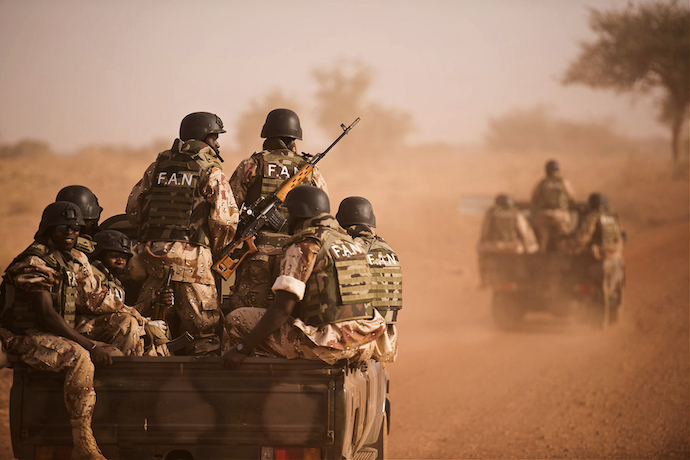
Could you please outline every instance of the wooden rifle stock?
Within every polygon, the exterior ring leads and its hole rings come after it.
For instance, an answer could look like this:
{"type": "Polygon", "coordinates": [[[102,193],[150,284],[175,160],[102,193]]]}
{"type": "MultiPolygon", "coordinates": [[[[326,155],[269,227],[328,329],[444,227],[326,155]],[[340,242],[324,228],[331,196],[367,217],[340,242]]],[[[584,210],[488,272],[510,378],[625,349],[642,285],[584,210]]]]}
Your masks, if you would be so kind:
{"type": "Polygon", "coordinates": [[[255,244],[255,235],[250,234],[244,238],[237,241],[227,249],[223,253],[222,257],[213,265],[212,269],[227,281],[236,270],[241,262],[250,254],[257,252],[257,248],[255,244]],[[238,259],[234,259],[230,256],[243,244],[247,247],[242,249],[242,256],[238,259]]]}
{"type": "MultiPolygon", "coordinates": [[[[239,234],[235,242],[222,251],[218,261],[211,268],[227,281],[247,255],[257,252],[255,241],[255,235],[267,222],[274,222],[273,214],[277,214],[276,208],[284,202],[289,192],[299,185],[314,169],[314,165],[319,161],[360,121],[359,117],[349,126],[341,125],[343,132],[325,151],[316,155],[299,169],[293,176],[286,180],[274,194],[266,200],[262,198],[246,210],[247,214],[251,219],[248,224],[239,234]],[[238,259],[231,256],[239,249],[242,255],[238,259]],[[259,209],[257,203],[263,206],[259,209]]],[[[279,220],[285,222],[282,217],[278,216],[279,220]]]]}

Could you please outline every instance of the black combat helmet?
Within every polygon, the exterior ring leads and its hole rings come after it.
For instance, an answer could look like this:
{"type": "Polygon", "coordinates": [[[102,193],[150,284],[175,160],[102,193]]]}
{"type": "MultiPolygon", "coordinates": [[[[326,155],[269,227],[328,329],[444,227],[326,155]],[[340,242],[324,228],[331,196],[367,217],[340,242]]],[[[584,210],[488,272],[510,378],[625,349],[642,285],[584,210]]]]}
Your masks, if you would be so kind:
{"type": "Polygon", "coordinates": [[[496,196],[495,200],[495,204],[500,207],[508,209],[508,208],[512,208],[514,205],[514,201],[512,197],[506,194],[500,194],[496,196]]]}
{"type": "Polygon", "coordinates": [[[599,192],[594,192],[589,195],[588,200],[588,205],[590,209],[599,209],[604,207],[608,205],[608,201],[607,197],[603,194],[599,192]]]}
{"type": "Polygon", "coordinates": [[[560,167],[559,163],[555,160],[549,160],[545,165],[545,171],[548,176],[552,175],[560,171],[560,167]]]}
{"type": "Polygon", "coordinates": [[[180,138],[182,141],[195,140],[202,141],[210,134],[227,132],[223,128],[223,122],[217,115],[207,112],[195,112],[185,116],[180,125],[180,138]]]}
{"type": "Polygon", "coordinates": [[[89,255],[89,259],[99,259],[100,255],[105,251],[112,251],[125,254],[129,256],[133,255],[131,248],[132,245],[130,239],[122,232],[115,230],[105,230],[98,233],[94,236],[94,242],[96,243],[96,247],[93,253],[89,255]]]}
{"type": "Polygon", "coordinates": [[[57,201],[50,204],[44,209],[38,231],[35,233],[35,239],[44,236],[50,228],[60,225],[75,225],[84,226],[85,224],[79,207],[74,203],[67,201],[57,201]]]}
{"type": "Polygon", "coordinates": [[[310,218],[318,215],[322,213],[326,213],[330,212],[330,205],[327,193],[317,187],[309,185],[300,185],[289,192],[283,205],[287,208],[290,216],[297,218],[310,218]]]}
{"type": "Polygon", "coordinates": [[[97,198],[93,192],[87,187],[79,185],[73,185],[62,188],[58,193],[55,201],[66,201],[74,203],[80,208],[81,212],[82,218],[86,220],[92,220],[99,221],[102,210],[104,210],[100,206],[97,198]]]}
{"type": "Polygon", "coordinates": [[[370,227],[376,227],[376,220],[371,203],[365,198],[357,196],[352,196],[341,201],[336,217],[342,227],[346,228],[347,227],[358,224],[366,225],[370,227]]]}
{"type": "Polygon", "coordinates": [[[302,131],[299,119],[296,113],[291,110],[282,108],[272,110],[268,115],[261,131],[261,138],[289,138],[302,140],[302,131]]]}

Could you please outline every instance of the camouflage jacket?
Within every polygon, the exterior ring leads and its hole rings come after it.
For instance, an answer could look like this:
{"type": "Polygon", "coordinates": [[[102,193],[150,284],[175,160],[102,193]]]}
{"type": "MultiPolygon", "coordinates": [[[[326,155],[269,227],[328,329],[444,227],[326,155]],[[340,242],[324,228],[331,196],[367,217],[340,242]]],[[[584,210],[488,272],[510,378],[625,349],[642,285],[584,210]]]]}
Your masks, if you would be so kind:
{"type": "Polygon", "coordinates": [[[585,216],[575,232],[569,239],[564,242],[565,250],[569,253],[575,255],[577,254],[588,253],[597,260],[602,260],[622,255],[623,243],[620,226],[616,215],[608,211],[595,210],[590,212],[585,216]]]}
{"type": "Polygon", "coordinates": [[[538,244],[534,231],[526,217],[517,208],[503,209],[497,206],[493,206],[486,212],[482,226],[478,250],[484,252],[529,253],[533,253],[538,251],[538,244]]]}
{"type": "Polygon", "coordinates": [[[535,187],[532,196],[532,205],[536,210],[549,209],[558,209],[567,210],[571,204],[575,202],[575,193],[569,181],[557,174],[543,178],[535,187]]]}

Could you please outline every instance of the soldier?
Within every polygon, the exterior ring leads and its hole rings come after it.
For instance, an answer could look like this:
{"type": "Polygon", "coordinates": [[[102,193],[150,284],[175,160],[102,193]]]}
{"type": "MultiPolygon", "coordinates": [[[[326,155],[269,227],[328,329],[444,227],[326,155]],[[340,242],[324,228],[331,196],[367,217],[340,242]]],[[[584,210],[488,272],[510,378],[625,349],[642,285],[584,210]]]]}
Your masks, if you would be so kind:
{"type": "Polygon", "coordinates": [[[571,233],[571,225],[570,208],[575,202],[574,192],[569,182],[561,176],[559,162],[550,159],[545,166],[546,176],[536,186],[532,195],[532,209],[534,214],[533,221],[539,243],[540,251],[545,252],[557,250],[561,238],[571,233]]]}
{"type": "Polygon", "coordinates": [[[588,254],[593,258],[599,261],[614,257],[622,256],[623,238],[617,216],[610,211],[607,197],[603,193],[595,192],[588,197],[588,211],[575,232],[566,242],[566,247],[571,254],[588,254]]]}
{"type": "Polygon", "coordinates": [[[396,325],[398,313],[402,306],[402,272],[398,256],[388,243],[375,232],[376,220],[371,203],[364,197],[353,196],[346,198],[340,203],[336,218],[340,224],[355,241],[363,247],[367,255],[367,261],[373,277],[374,300],[372,304],[386,320],[388,340],[376,342],[392,345],[392,349],[379,351],[380,355],[390,356],[390,361],[394,360],[397,353],[397,329],[396,325]]]}
{"type": "Polygon", "coordinates": [[[133,354],[142,349],[138,345],[143,329],[138,327],[140,317],[115,299],[96,279],[86,256],[75,248],[81,227],[84,223],[79,207],[73,203],[58,201],[45,208],[34,242],[7,267],[2,286],[2,327],[0,331],[3,348],[35,369],[66,373],[64,389],[65,400],[73,429],[73,442],[76,453],[81,459],[104,460],[93,436],[91,422],[96,397],[93,385],[94,365],[112,364],[112,357],[133,354]],[[99,324],[121,330],[119,334],[121,350],[113,346],[91,338],[75,329],[80,314],[87,312],[93,314],[104,311],[113,313],[104,315],[109,319],[99,324]]]}
{"type": "Polygon", "coordinates": [[[498,194],[495,199],[495,205],[488,209],[483,221],[478,249],[480,253],[488,252],[493,253],[512,253],[517,254],[538,252],[539,248],[535,234],[529,222],[525,216],[516,206],[512,197],[505,194],[498,194]]]}
{"type": "MultiPolygon", "coordinates": [[[[624,237],[620,227],[617,215],[610,211],[607,198],[603,193],[595,192],[588,197],[588,211],[573,235],[564,242],[565,251],[572,255],[579,255],[591,260],[600,262],[603,270],[603,279],[601,280],[605,301],[609,302],[612,294],[615,299],[615,304],[611,305],[609,321],[613,323],[617,320],[617,312],[620,301],[619,293],[616,292],[618,286],[622,285],[624,281],[624,266],[623,253],[624,237]]],[[[590,274],[599,272],[590,270],[590,274]]]]}
{"type": "Polygon", "coordinates": [[[92,240],[95,235],[99,230],[99,221],[103,209],[99,204],[98,199],[94,193],[87,187],[80,185],[72,185],[63,188],[58,193],[55,201],[66,201],[74,203],[80,208],[85,224],[84,228],[80,231],[80,235],[77,244],[77,249],[87,254],[91,253],[94,248],[92,240]]]}
{"type": "Polygon", "coordinates": [[[212,256],[233,240],[239,215],[228,181],[220,165],[218,134],[225,132],[221,119],[213,113],[197,112],[186,116],[180,124],[180,138],[175,140],[171,149],[160,153],[132,190],[127,204],[126,213],[131,224],[138,229],[139,239],[136,250],[148,276],[141,290],[137,303],[146,317],[153,314],[153,304],[169,273],[175,300],[175,312],[179,320],[179,330],[174,330],[172,336],[188,332],[196,339],[184,349],[184,355],[218,355],[222,325],[216,284],[212,271],[212,256]]]}
{"type": "Polygon", "coordinates": [[[393,356],[379,356],[379,350],[394,350],[393,344],[376,343],[388,339],[385,320],[372,304],[371,277],[364,250],[340,227],[331,215],[327,194],[318,187],[303,185],[295,188],[288,194],[284,204],[289,211],[288,230],[293,235],[286,245],[280,264],[280,272],[272,287],[276,297],[268,309],[247,307],[234,310],[227,315],[222,362],[226,368],[238,367],[250,352],[258,348],[288,358],[319,360],[332,364],[340,360],[351,362],[365,361],[370,358],[386,360],[393,356]]]}
{"type": "MultiPolygon", "coordinates": [[[[100,283],[113,293],[121,302],[125,303],[125,288],[121,280],[128,276],[127,264],[133,255],[129,238],[124,234],[116,230],[103,230],[94,236],[95,250],[89,257],[94,275],[99,279],[100,283]]],[[[169,342],[166,335],[167,325],[164,320],[148,320],[145,326],[148,342],[145,346],[145,355],[154,356],[169,356],[169,352],[165,344],[169,342]]],[[[161,298],[168,308],[174,307],[174,295],[172,289],[168,288],[162,293],[161,298]]],[[[91,318],[85,317],[77,324],[77,330],[86,329],[94,325],[98,318],[91,318]]]]}
{"type": "MultiPolygon", "coordinates": [[[[308,160],[297,153],[296,140],[302,140],[302,131],[297,114],[290,109],[281,108],[270,111],[261,132],[261,137],[266,139],[263,144],[263,150],[254,154],[240,163],[231,177],[230,182],[235,199],[239,207],[252,205],[258,198],[270,196],[288,179],[294,175],[308,160]]],[[[277,274],[279,257],[281,253],[281,244],[287,237],[287,231],[283,229],[278,231],[262,231],[257,236],[256,243],[258,251],[245,259],[237,269],[234,292],[230,299],[230,309],[248,306],[268,308],[273,296],[270,287],[277,274]]],[[[303,183],[316,186],[327,192],[327,186],[319,170],[315,167],[313,172],[303,183]]]]}

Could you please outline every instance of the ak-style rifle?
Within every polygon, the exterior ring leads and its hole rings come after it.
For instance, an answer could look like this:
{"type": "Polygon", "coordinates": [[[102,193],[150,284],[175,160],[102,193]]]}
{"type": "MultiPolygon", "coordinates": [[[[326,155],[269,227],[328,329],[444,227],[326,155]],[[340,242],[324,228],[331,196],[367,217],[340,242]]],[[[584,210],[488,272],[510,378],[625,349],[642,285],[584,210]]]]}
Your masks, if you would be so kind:
{"type": "Polygon", "coordinates": [[[359,117],[348,127],[341,123],[342,132],[338,138],[324,151],[315,155],[305,164],[301,167],[295,175],[285,181],[278,190],[268,197],[260,197],[250,206],[244,208],[239,220],[238,231],[233,242],[223,250],[217,262],[213,265],[213,269],[227,281],[243,260],[249,255],[257,251],[255,241],[257,233],[267,226],[277,231],[286,223],[278,208],[285,200],[289,192],[296,187],[314,170],[314,166],[360,121],[359,117]]]}

